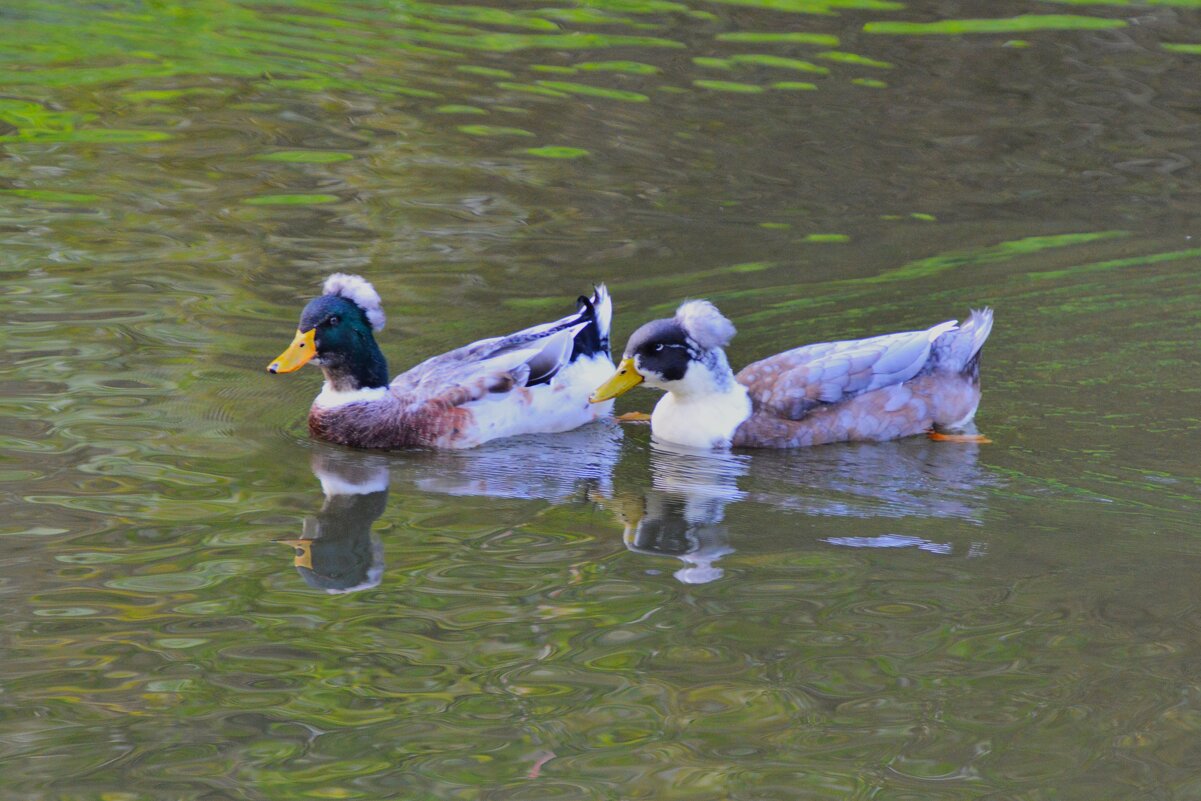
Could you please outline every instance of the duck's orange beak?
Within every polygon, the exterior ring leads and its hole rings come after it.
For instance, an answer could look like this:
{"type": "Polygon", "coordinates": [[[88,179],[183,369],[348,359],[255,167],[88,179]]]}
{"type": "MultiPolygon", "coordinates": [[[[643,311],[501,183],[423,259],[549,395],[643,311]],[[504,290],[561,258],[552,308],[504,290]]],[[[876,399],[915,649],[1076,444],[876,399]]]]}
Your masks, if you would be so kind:
{"type": "Polygon", "coordinates": [[[592,393],[589,399],[591,403],[598,403],[614,398],[623,394],[644,381],[644,376],[637,371],[633,358],[623,358],[616,372],[605,382],[592,393]]]}
{"type": "Polygon", "coordinates": [[[267,371],[271,373],[288,373],[297,370],[312,359],[316,355],[315,338],[315,327],[306,332],[297,331],[296,335],[289,347],[279,356],[267,366],[267,371]]]}

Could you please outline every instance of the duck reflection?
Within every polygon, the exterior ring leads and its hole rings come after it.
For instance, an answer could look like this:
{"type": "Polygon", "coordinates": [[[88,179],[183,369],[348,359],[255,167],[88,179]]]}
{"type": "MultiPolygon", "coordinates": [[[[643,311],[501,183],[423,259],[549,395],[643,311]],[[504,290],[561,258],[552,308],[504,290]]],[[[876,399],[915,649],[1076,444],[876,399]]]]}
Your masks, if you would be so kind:
{"type": "Polygon", "coordinates": [[[750,460],[747,456],[728,453],[691,451],[664,444],[655,446],[650,455],[651,485],[638,500],[621,503],[617,512],[624,526],[623,541],[629,550],[638,553],[671,556],[685,562],[688,566],[675,571],[675,578],[685,584],[702,584],[721,578],[724,571],[715,564],[721,557],[733,552],[724,522],[726,504],[746,496],[737,486],[737,480],[748,472],[750,460]]]}
{"type": "Polygon", "coordinates": [[[294,565],[308,586],[333,594],[353,592],[377,586],[381,581],[384,569],[382,544],[370,528],[386,509],[389,484],[388,460],[380,455],[343,452],[324,447],[313,454],[310,465],[321,484],[325,499],[320,513],[304,520],[301,538],[280,541],[295,548],[294,565]]]}
{"type": "Polygon", "coordinates": [[[419,490],[443,495],[539,499],[557,503],[580,497],[582,489],[603,493],[611,492],[614,470],[620,458],[623,433],[617,422],[607,418],[564,433],[532,435],[497,440],[478,448],[466,450],[413,452],[402,457],[405,474],[419,490]]]}
{"type": "MultiPolygon", "coordinates": [[[[911,441],[838,445],[793,452],[755,452],[751,454],[690,451],[655,441],[650,452],[650,486],[639,497],[620,494],[610,503],[624,527],[624,541],[628,549],[641,554],[671,556],[688,564],[674,574],[682,583],[701,584],[723,577],[718,561],[734,551],[726,522],[728,505],[738,502],[748,517],[778,511],[797,513],[807,518],[952,518],[979,525],[987,488],[1000,482],[978,463],[979,444],[911,441]]],[[[834,536],[819,539],[830,545],[861,548],[913,548],[944,556],[955,552],[954,543],[930,541],[918,536],[892,533],[872,536],[834,536]]],[[[966,547],[966,556],[983,555],[985,546],[975,541],[966,547]]],[[[755,526],[743,519],[738,528],[747,529],[755,526]]]]}
{"type": "Polygon", "coordinates": [[[310,463],[326,497],[319,513],[305,520],[300,538],[282,541],[294,548],[294,565],[308,586],[331,593],[346,593],[378,586],[384,573],[383,546],[372,528],[388,502],[390,476],[423,493],[545,500],[553,504],[588,500],[612,512],[623,528],[623,543],[629,551],[648,557],[669,557],[681,563],[673,577],[684,584],[704,584],[724,577],[721,560],[734,552],[737,539],[758,530],[775,537],[796,535],[831,546],[862,548],[910,548],[936,555],[983,555],[983,544],[956,545],[954,535],[929,539],[913,533],[854,530],[841,523],[832,536],[822,536],[822,518],[861,520],[932,518],[960,520],[973,529],[980,524],[988,488],[1001,482],[978,462],[980,445],[919,440],[825,446],[804,451],[735,453],[690,450],[659,442],[625,449],[625,463],[617,470],[623,451],[621,427],[614,422],[600,422],[564,434],[521,437],[498,441],[470,451],[381,453],[353,451],[317,444],[310,463]]]}
{"type": "Polygon", "coordinates": [[[814,448],[787,458],[775,451],[756,463],[757,490],[751,499],[810,516],[864,518],[953,518],[980,524],[987,488],[1000,483],[995,475],[978,463],[981,445],[972,443],[936,442],[920,438],[880,443],[858,443],[814,448]]]}
{"type": "Polygon", "coordinates": [[[622,432],[616,422],[602,421],[557,435],[534,435],[500,440],[468,451],[436,452],[415,451],[388,453],[355,451],[315,442],[310,464],[326,498],[319,513],[304,520],[300,538],[277,540],[294,548],[294,565],[308,586],[333,594],[354,592],[378,586],[384,574],[383,549],[379,537],[370,530],[387,506],[392,470],[420,491],[453,496],[483,496],[546,500],[554,504],[611,491],[613,471],[620,456],[622,432]]]}

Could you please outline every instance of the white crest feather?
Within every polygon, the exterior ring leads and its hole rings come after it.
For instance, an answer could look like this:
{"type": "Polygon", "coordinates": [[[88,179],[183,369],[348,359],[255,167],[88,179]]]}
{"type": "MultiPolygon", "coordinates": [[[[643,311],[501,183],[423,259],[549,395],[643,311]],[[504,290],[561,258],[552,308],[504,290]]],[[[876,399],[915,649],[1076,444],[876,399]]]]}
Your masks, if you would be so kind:
{"type": "Polygon", "coordinates": [[[364,311],[373,330],[377,332],[383,330],[386,320],[380,297],[370,282],[358,275],[340,273],[330,274],[323,286],[323,294],[335,294],[352,301],[364,311]]]}
{"type": "Polygon", "coordinates": [[[690,338],[703,348],[708,349],[725,347],[737,332],[732,322],[724,316],[720,312],[713,304],[705,300],[693,300],[683,303],[677,310],[675,318],[690,338]]]}

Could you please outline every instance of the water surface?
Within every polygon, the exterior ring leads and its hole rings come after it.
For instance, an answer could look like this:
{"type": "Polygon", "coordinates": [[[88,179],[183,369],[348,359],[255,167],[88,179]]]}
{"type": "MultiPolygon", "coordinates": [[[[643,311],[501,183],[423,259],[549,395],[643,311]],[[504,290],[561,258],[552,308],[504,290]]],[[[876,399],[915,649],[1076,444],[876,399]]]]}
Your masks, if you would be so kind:
{"type": "MultiPolygon", "coordinates": [[[[1201,329],[1197,74],[1199,2],[888,2],[877,0],[503,4],[222,0],[88,3],[9,0],[0,11],[0,263],[4,324],[0,714],[0,796],[16,798],[1063,799],[1194,798],[1201,790],[1197,519],[1201,504],[1196,340],[1201,329]],[[272,378],[262,368],[289,340],[301,305],[334,270],[361,272],[381,291],[391,322],[381,341],[393,371],[466,341],[564,314],[593,281],[607,281],[617,301],[616,339],[687,297],[710,297],[741,327],[729,355],[737,365],[795,344],[930,325],[986,303],[996,310],[978,422],[991,446],[907,441],[706,457],[656,446],[645,427],[610,424],[455,453],[360,454],[309,443],[302,418],[319,382],[316,370],[272,378]]],[[[618,410],[649,409],[654,395],[638,390],[618,410]]]]}

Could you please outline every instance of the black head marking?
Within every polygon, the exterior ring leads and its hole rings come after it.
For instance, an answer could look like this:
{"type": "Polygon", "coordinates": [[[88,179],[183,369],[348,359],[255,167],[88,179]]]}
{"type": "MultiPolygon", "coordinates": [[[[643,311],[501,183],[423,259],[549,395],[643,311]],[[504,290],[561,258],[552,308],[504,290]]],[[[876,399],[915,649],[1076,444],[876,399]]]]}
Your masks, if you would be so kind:
{"type": "Polygon", "coordinates": [[[666,381],[676,381],[684,378],[689,362],[698,358],[683,327],[674,319],[662,319],[650,322],[637,329],[629,338],[625,351],[626,357],[635,359],[640,371],[652,372],[666,381]]]}

